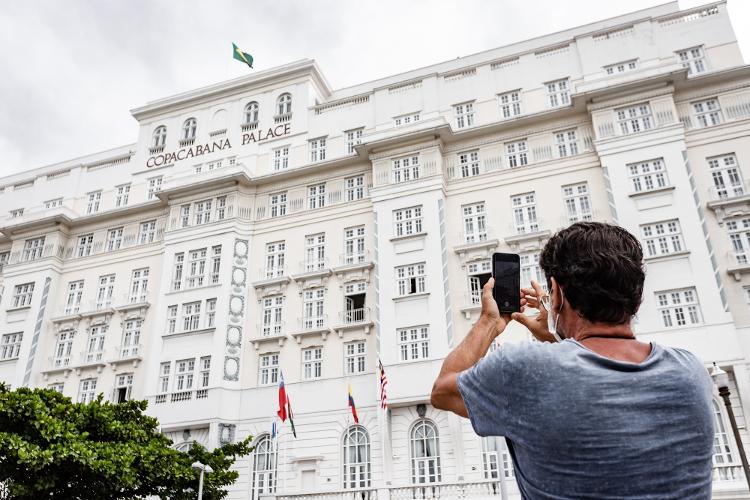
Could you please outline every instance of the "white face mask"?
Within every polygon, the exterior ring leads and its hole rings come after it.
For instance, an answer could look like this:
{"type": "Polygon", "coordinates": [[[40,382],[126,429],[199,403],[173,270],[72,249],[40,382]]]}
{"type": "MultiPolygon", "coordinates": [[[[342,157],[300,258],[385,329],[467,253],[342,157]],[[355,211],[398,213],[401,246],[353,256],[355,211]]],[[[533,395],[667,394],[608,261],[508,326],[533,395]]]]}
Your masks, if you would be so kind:
{"type": "Polygon", "coordinates": [[[544,306],[547,311],[547,316],[548,330],[553,336],[557,342],[561,342],[563,339],[557,331],[558,322],[564,303],[564,297],[561,290],[562,304],[556,314],[553,312],[551,299],[549,295],[545,296],[541,302],[542,306],[544,306]],[[553,319],[553,313],[555,317],[553,319]]]}

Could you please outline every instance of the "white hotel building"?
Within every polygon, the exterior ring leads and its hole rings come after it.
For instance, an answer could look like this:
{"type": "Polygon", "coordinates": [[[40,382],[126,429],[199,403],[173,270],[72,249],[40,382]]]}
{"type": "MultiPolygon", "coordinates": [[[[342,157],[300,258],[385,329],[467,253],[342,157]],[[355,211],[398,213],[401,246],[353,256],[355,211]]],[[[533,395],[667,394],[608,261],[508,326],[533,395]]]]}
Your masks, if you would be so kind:
{"type": "MultiPolygon", "coordinates": [[[[724,1],[681,12],[674,2],[342,89],[332,90],[315,61],[303,60],[149,103],[131,111],[141,128],[134,144],[0,178],[0,379],[13,386],[53,387],[75,400],[88,401],[100,393],[109,399],[142,398],[178,447],[196,440],[210,447],[254,435],[258,449],[235,464],[241,476],[229,493],[232,499],[309,494],[329,498],[400,498],[477,496],[518,495],[503,440],[477,438],[467,421],[429,406],[429,392],[442,360],[478,318],[477,291],[487,277],[492,251],[520,252],[523,280],[540,279],[538,251],[553,232],[579,219],[619,223],[642,239],[648,276],[642,306],[634,326],[640,339],[691,349],[710,367],[714,361],[732,375],[734,410],[747,446],[750,442],[745,416],[750,413],[750,72],[741,57],[724,1]],[[282,369],[294,411],[298,439],[285,430],[278,443],[269,443],[270,420],[277,408],[277,382],[282,369]],[[389,412],[379,411],[378,358],[387,372],[389,412]],[[350,383],[361,422],[355,427],[346,403],[350,383]]],[[[737,449],[723,404],[716,398],[715,497],[748,498],[737,449]]],[[[516,325],[500,341],[528,341],[528,334],[516,325]]]]}

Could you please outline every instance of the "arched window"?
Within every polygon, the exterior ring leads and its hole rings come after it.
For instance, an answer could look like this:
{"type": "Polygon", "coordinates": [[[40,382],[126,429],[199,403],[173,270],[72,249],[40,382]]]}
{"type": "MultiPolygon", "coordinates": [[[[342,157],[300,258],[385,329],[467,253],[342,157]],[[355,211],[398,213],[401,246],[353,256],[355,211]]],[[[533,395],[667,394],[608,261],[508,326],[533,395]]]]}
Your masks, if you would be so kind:
{"type": "Polygon", "coordinates": [[[152,148],[160,147],[165,145],[167,130],[166,126],[161,125],[156,128],[153,133],[152,138],[152,148]]]}
{"type": "Polygon", "coordinates": [[[283,93],[278,97],[277,102],[277,114],[280,115],[291,113],[292,109],[291,107],[292,103],[292,96],[288,93],[283,93]]]}
{"type": "Polygon", "coordinates": [[[440,456],[439,452],[438,433],[437,429],[434,423],[425,419],[421,419],[414,424],[410,433],[411,469],[412,482],[416,484],[431,483],[439,482],[441,479],[440,456]]]}
{"type": "Polygon", "coordinates": [[[260,495],[271,494],[275,492],[276,478],[276,455],[272,441],[268,435],[264,435],[257,441],[254,452],[253,465],[252,490],[252,499],[257,500],[260,495]]]}
{"type": "Polygon", "coordinates": [[[187,452],[192,448],[194,441],[186,441],[181,443],[174,446],[174,447],[177,451],[186,452],[187,452]]]}
{"type": "Polygon", "coordinates": [[[197,120],[194,118],[189,118],[184,122],[183,127],[183,140],[187,140],[194,139],[196,135],[197,127],[197,120]]]}
{"type": "Polygon", "coordinates": [[[719,405],[716,400],[712,400],[714,412],[715,425],[713,461],[714,465],[720,466],[734,463],[728,435],[727,436],[725,421],[719,405]]]}
{"type": "Polygon", "coordinates": [[[348,427],[344,436],[343,447],[343,468],[344,488],[365,488],[370,487],[371,471],[369,436],[365,428],[358,425],[348,427]]]}
{"type": "Polygon", "coordinates": [[[259,117],[259,105],[256,101],[252,101],[247,104],[244,109],[245,123],[247,124],[257,122],[259,117]]]}

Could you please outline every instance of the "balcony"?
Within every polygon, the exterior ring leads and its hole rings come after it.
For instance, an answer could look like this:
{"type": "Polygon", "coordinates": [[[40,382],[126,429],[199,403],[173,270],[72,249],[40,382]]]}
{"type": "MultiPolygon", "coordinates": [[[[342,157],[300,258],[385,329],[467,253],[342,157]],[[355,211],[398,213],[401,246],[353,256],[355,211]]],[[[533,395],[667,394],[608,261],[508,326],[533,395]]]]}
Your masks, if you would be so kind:
{"type": "Polygon", "coordinates": [[[249,122],[246,122],[241,125],[241,128],[242,132],[246,132],[252,130],[254,130],[258,128],[258,121],[253,121],[249,122]]]}
{"type": "Polygon", "coordinates": [[[155,395],[150,398],[154,405],[160,405],[168,403],[180,403],[195,400],[208,400],[211,389],[205,388],[201,388],[199,389],[191,389],[155,395]]]}
{"type": "MultiPolygon", "coordinates": [[[[377,490],[373,488],[369,489],[351,489],[312,493],[288,494],[279,494],[275,496],[275,500],[377,500],[377,490]]],[[[270,500],[274,498],[272,495],[264,497],[262,495],[261,498],[270,500]]]]}
{"type": "Polygon", "coordinates": [[[179,147],[182,148],[192,146],[195,142],[195,137],[189,137],[191,138],[186,138],[179,140],[179,147]]]}
{"type": "Polygon", "coordinates": [[[74,367],[77,373],[80,374],[80,371],[85,368],[96,368],[99,374],[107,363],[104,360],[105,351],[102,349],[92,351],[88,351],[81,353],[79,364],[74,367]]]}
{"type": "Polygon", "coordinates": [[[290,280],[290,278],[286,266],[280,266],[269,268],[268,267],[259,269],[257,274],[258,280],[252,283],[256,289],[263,289],[261,296],[276,295],[274,294],[284,293],[286,286],[290,280]]]}
{"type": "Polygon", "coordinates": [[[126,364],[130,363],[135,369],[139,365],[142,359],[143,348],[142,344],[129,344],[125,345],[122,345],[114,350],[114,357],[107,362],[114,368],[121,364],[126,364]]]}
{"type": "Polygon", "coordinates": [[[361,252],[340,254],[338,260],[339,264],[331,270],[338,278],[356,279],[358,278],[368,280],[370,271],[374,266],[369,249],[361,252]]]}
{"type": "Polygon", "coordinates": [[[504,238],[505,242],[515,251],[538,250],[542,248],[544,244],[551,235],[550,229],[541,229],[546,227],[542,220],[537,219],[532,222],[528,222],[522,225],[509,225],[507,230],[510,235],[504,238]]]}
{"type": "Polygon", "coordinates": [[[318,259],[306,260],[299,262],[299,273],[291,276],[294,281],[306,283],[307,284],[310,282],[323,285],[325,283],[325,279],[332,274],[327,258],[316,258],[318,259]]]}
{"type": "Polygon", "coordinates": [[[291,334],[298,344],[301,343],[302,338],[310,336],[320,335],[324,341],[330,332],[329,323],[327,313],[321,316],[307,317],[299,317],[297,320],[297,330],[291,334]]]}
{"type": "Polygon", "coordinates": [[[30,262],[50,257],[62,258],[64,254],[64,246],[50,243],[45,245],[38,253],[32,253],[21,250],[11,252],[8,261],[5,265],[7,266],[26,262],[30,262]]]}
{"type": "Polygon", "coordinates": [[[375,172],[375,186],[391,185],[409,183],[440,174],[437,161],[433,159],[426,159],[423,163],[415,165],[411,165],[407,168],[395,170],[390,163],[380,166],[375,172]]]}
{"type": "Polygon", "coordinates": [[[467,261],[481,259],[490,258],[493,252],[499,244],[499,239],[489,237],[495,233],[492,227],[487,226],[472,232],[463,231],[458,236],[459,243],[453,247],[454,252],[458,254],[463,266],[467,261]]]}
{"type": "Polygon", "coordinates": [[[288,113],[278,114],[274,116],[274,123],[277,124],[285,123],[291,121],[292,115],[291,111],[288,113]]]}
{"type": "Polygon", "coordinates": [[[735,216],[742,216],[750,214],[750,181],[744,181],[733,185],[716,187],[718,186],[714,186],[709,189],[707,207],[713,211],[720,225],[724,223],[725,219],[735,216]]]}
{"type": "Polygon", "coordinates": [[[256,326],[257,330],[257,335],[247,340],[253,343],[256,350],[258,350],[261,345],[265,343],[278,342],[279,347],[283,347],[284,342],[286,341],[288,337],[284,332],[286,331],[286,323],[283,321],[279,323],[267,324],[259,324],[256,326]]]}
{"type": "Polygon", "coordinates": [[[727,269],[727,273],[733,276],[736,281],[741,281],[742,277],[742,274],[750,274],[750,248],[745,248],[741,250],[728,251],[726,255],[727,269]]]}
{"type": "Polygon", "coordinates": [[[369,307],[361,307],[363,308],[350,309],[339,312],[338,317],[338,322],[333,328],[338,334],[340,338],[343,337],[343,331],[362,328],[366,334],[369,334],[373,323],[371,316],[371,312],[369,307]]]}

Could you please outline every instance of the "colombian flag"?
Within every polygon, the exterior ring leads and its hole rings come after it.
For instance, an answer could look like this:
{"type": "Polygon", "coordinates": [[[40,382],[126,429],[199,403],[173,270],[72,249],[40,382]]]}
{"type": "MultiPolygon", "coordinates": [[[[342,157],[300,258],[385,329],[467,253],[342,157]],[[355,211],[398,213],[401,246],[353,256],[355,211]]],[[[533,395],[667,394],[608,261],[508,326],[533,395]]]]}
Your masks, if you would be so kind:
{"type": "Polygon", "coordinates": [[[349,383],[348,390],[348,405],[351,409],[351,410],[355,423],[359,424],[358,416],[354,400],[352,395],[352,391],[351,386],[349,383]]]}

